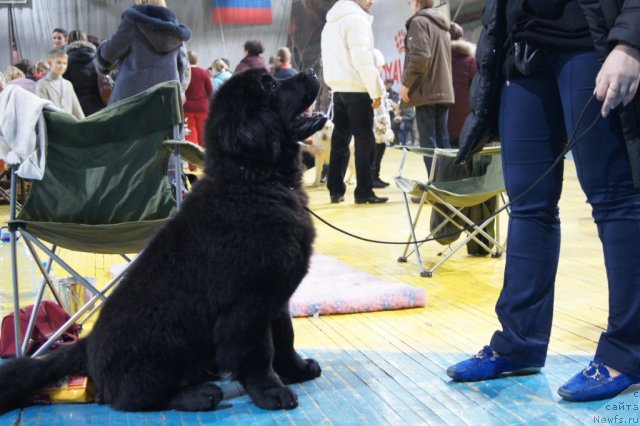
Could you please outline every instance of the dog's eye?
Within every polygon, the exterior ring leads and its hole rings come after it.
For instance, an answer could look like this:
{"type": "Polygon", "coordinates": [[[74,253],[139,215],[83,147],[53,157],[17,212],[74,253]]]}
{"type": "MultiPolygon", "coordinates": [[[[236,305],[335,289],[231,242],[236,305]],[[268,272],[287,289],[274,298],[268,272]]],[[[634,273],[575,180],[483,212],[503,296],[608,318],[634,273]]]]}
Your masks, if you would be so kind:
{"type": "Polygon", "coordinates": [[[271,88],[273,89],[277,88],[277,84],[276,82],[272,82],[271,84],[271,88]]]}

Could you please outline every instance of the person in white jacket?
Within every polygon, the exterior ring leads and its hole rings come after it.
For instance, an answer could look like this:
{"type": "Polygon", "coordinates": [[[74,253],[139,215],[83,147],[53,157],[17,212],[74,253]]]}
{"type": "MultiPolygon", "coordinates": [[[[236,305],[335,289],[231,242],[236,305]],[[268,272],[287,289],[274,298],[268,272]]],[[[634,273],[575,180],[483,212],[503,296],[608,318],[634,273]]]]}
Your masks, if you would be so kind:
{"type": "Polygon", "coordinates": [[[340,0],[327,12],[326,23],[321,34],[321,45],[324,81],[333,91],[334,110],[333,121],[335,125],[332,137],[329,172],[327,184],[332,204],[343,202],[346,189],[344,178],[349,156],[349,143],[353,135],[355,142],[355,159],[357,183],[354,193],[355,204],[375,204],[387,202],[388,198],[375,196],[372,185],[371,159],[375,148],[375,140],[373,132],[373,110],[380,106],[385,87],[378,70],[374,63],[374,42],[371,28],[373,17],[369,14],[374,0],[340,0]]]}

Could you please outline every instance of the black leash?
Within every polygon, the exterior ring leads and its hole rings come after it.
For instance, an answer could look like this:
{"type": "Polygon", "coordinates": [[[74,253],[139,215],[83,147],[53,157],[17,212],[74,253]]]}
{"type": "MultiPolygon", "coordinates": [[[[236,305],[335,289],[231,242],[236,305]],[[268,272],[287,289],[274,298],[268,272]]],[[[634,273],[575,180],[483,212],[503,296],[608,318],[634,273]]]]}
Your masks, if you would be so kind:
{"type": "Polygon", "coordinates": [[[304,208],[313,216],[326,225],[335,230],[351,237],[367,242],[391,245],[404,245],[414,243],[421,244],[427,242],[455,236],[459,235],[463,232],[468,231],[493,218],[503,211],[507,209],[514,203],[520,199],[534,188],[550,173],[573,147],[581,139],[596,125],[601,116],[599,111],[595,118],[583,132],[576,137],[575,135],[586,111],[588,107],[595,98],[594,93],[585,104],[580,114],[566,146],[548,169],[524,191],[512,200],[511,200],[489,216],[483,219],[482,222],[470,224],[456,231],[449,233],[416,241],[402,242],[377,240],[359,236],[338,227],[332,224],[307,207],[304,208]]]}

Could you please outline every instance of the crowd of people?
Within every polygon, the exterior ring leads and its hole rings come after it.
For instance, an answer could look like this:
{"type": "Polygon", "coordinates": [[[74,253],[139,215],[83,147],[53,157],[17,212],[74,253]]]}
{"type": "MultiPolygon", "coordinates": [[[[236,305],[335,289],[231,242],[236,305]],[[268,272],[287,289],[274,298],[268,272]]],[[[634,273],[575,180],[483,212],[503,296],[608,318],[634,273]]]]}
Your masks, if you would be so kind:
{"type": "MultiPolygon", "coordinates": [[[[255,39],[245,41],[243,58],[233,68],[227,58],[216,58],[206,70],[197,66],[197,53],[186,49],[191,36],[191,30],[179,21],[163,0],[134,0],[134,5],[124,11],[118,29],[104,41],[79,29],[68,31],[62,28],[54,28],[51,33],[51,51],[34,65],[26,58],[4,70],[4,79],[52,102],[56,106],[80,119],[95,113],[109,105],[140,92],[160,82],[176,79],[181,84],[187,127],[187,139],[202,145],[203,125],[208,109],[208,100],[233,74],[252,68],[264,68],[277,78],[287,78],[297,73],[292,52],[285,46],[279,47],[273,55],[266,58],[264,42],[255,39]]],[[[432,133],[435,128],[423,110],[447,111],[458,104],[467,105],[465,100],[454,104],[449,76],[446,80],[452,95],[438,101],[443,105],[417,105],[415,95],[409,102],[406,91],[412,77],[406,71],[399,94],[394,88],[394,80],[383,81],[380,75],[384,59],[374,45],[370,22],[352,22],[352,12],[356,12],[368,21],[373,0],[338,1],[329,13],[329,18],[346,5],[348,9],[340,24],[355,32],[366,31],[367,49],[350,46],[323,49],[325,82],[332,93],[334,117],[337,123],[328,175],[328,186],[332,203],[344,200],[344,169],[349,156],[348,143],[354,135],[357,176],[356,203],[381,203],[388,199],[374,195],[373,189],[389,186],[380,176],[381,164],[386,146],[397,144],[433,143],[435,135],[427,136],[427,127],[432,133]],[[352,108],[356,103],[345,98],[363,98],[370,96],[376,108],[352,108]],[[360,54],[360,70],[350,69],[346,55],[360,54]],[[347,118],[343,112],[348,110],[352,116],[347,118]]],[[[438,69],[428,66],[431,74],[452,73],[450,55],[443,54],[444,61],[438,69]]],[[[322,43],[345,44],[336,33],[325,30],[322,43]]],[[[305,151],[305,165],[313,167],[312,150],[305,151]]],[[[410,43],[407,47],[408,56],[422,52],[410,43]]],[[[425,8],[445,24],[449,22],[432,8],[425,8]]],[[[439,113],[438,129],[443,130],[443,114],[439,113]]],[[[438,133],[437,146],[447,146],[438,133]]],[[[441,49],[449,49],[449,44],[441,42],[441,49]]],[[[330,18],[325,27],[333,26],[330,18]]],[[[405,65],[415,63],[412,58],[405,65]]],[[[473,75],[466,75],[467,82],[473,75]]]]}
{"type": "Polygon", "coordinates": [[[33,65],[29,59],[23,59],[1,71],[3,85],[16,85],[52,102],[56,107],[81,119],[97,112],[109,105],[143,91],[158,83],[175,80],[180,82],[188,130],[186,138],[195,143],[203,145],[204,121],[207,115],[209,99],[232,75],[250,68],[262,67],[278,78],[286,78],[298,72],[292,65],[292,56],[288,47],[279,47],[270,66],[262,55],[265,49],[261,40],[249,40],[244,44],[245,55],[232,73],[229,58],[216,58],[207,69],[199,67],[197,53],[186,48],[191,36],[191,30],[179,21],[173,12],[167,8],[165,0],[134,0],[134,5],[124,11],[118,28],[109,38],[102,40],[79,29],[68,31],[63,28],[54,28],[51,33],[51,48],[46,57],[33,65]]]}
{"type": "MultiPolygon", "coordinates": [[[[51,101],[56,106],[80,119],[100,111],[104,107],[140,92],[160,82],[174,80],[180,81],[187,122],[187,139],[202,146],[203,126],[208,110],[208,100],[233,74],[252,68],[264,68],[277,78],[286,78],[297,74],[292,53],[286,46],[278,48],[273,56],[265,57],[265,46],[261,40],[247,40],[244,45],[244,56],[233,69],[227,58],[216,58],[206,70],[197,65],[197,53],[186,49],[192,33],[166,6],[165,0],[134,0],[134,5],[124,11],[118,29],[103,41],[78,29],[69,32],[62,28],[54,28],[51,34],[51,52],[34,66],[26,58],[4,70],[4,79],[51,101]]],[[[433,8],[419,8],[438,18],[443,26],[438,45],[443,59],[437,62],[439,69],[428,64],[426,69],[433,75],[448,73],[445,82],[449,95],[438,100],[438,105],[425,104],[414,95],[409,101],[408,88],[416,79],[406,70],[400,92],[394,91],[394,80],[382,81],[381,74],[384,58],[379,50],[375,49],[369,19],[372,0],[338,1],[330,12],[323,36],[324,81],[332,92],[333,118],[336,122],[327,184],[332,203],[344,200],[344,171],[349,155],[348,142],[354,137],[357,175],[356,203],[381,203],[388,200],[384,197],[377,197],[372,189],[389,186],[379,175],[386,146],[397,144],[434,144],[448,147],[446,136],[446,112],[455,106],[451,84],[451,54],[443,51],[451,48],[445,41],[449,22],[433,8]],[[366,46],[348,46],[332,28],[334,14],[338,25],[344,26],[354,33],[362,33],[366,46]],[[357,64],[346,58],[357,54],[357,64]],[[430,116],[439,117],[437,125],[430,116]],[[360,21],[352,19],[359,14],[360,21]],[[372,102],[363,102],[371,96],[372,102]]],[[[424,53],[424,47],[408,43],[406,66],[417,63],[415,58],[424,53]]],[[[313,167],[313,149],[304,152],[306,166],[313,167]]],[[[424,69],[414,69],[414,73],[422,73],[424,69]]],[[[423,85],[431,84],[421,79],[423,85]]],[[[467,82],[473,75],[466,75],[467,82]]]]}

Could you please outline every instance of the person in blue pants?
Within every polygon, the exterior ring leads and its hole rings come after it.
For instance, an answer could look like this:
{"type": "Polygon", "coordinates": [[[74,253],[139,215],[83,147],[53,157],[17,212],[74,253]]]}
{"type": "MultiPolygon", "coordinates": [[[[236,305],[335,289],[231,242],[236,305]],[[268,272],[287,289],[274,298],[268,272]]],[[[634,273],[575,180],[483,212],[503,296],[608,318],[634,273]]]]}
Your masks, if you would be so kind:
{"type": "MultiPolygon", "coordinates": [[[[504,53],[504,80],[500,87],[498,119],[506,189],[512,204],[509,222],[508,246],[503,287],[495,309],[502,326],[476,356],[448,368],[447,374],[457,381],[479,381],[512,375],[537,373],[545,363],[552,323],[554,288],[560,250],[560,225],[558,204],[562,190],[563,168],[560,161],[538,185],[527,191],[553,164],[565,147],[572,132],[582,136],[572,149],[579,181],[590,205],[603,248],[609,289],[609,299],[603,292],[601,305],[609,307],[608,327],[601,335],[593,361],[558,390],[561,397],[571,401],[587,401],[611,398],[640,380],[640,150],[640,102],[636,93],[640,76],[640,0],[612,1],[586,0],[526,0],[528,7],[522,7],[525,0],[488,1],[485,13],[494,13],[495,20],[487,19],[484,31],[499,35],[502,16],[506,31],[502,36],[512,48],[504,53]]],[[[461,139],[474,137],[468,130],[461,139]]]]}

